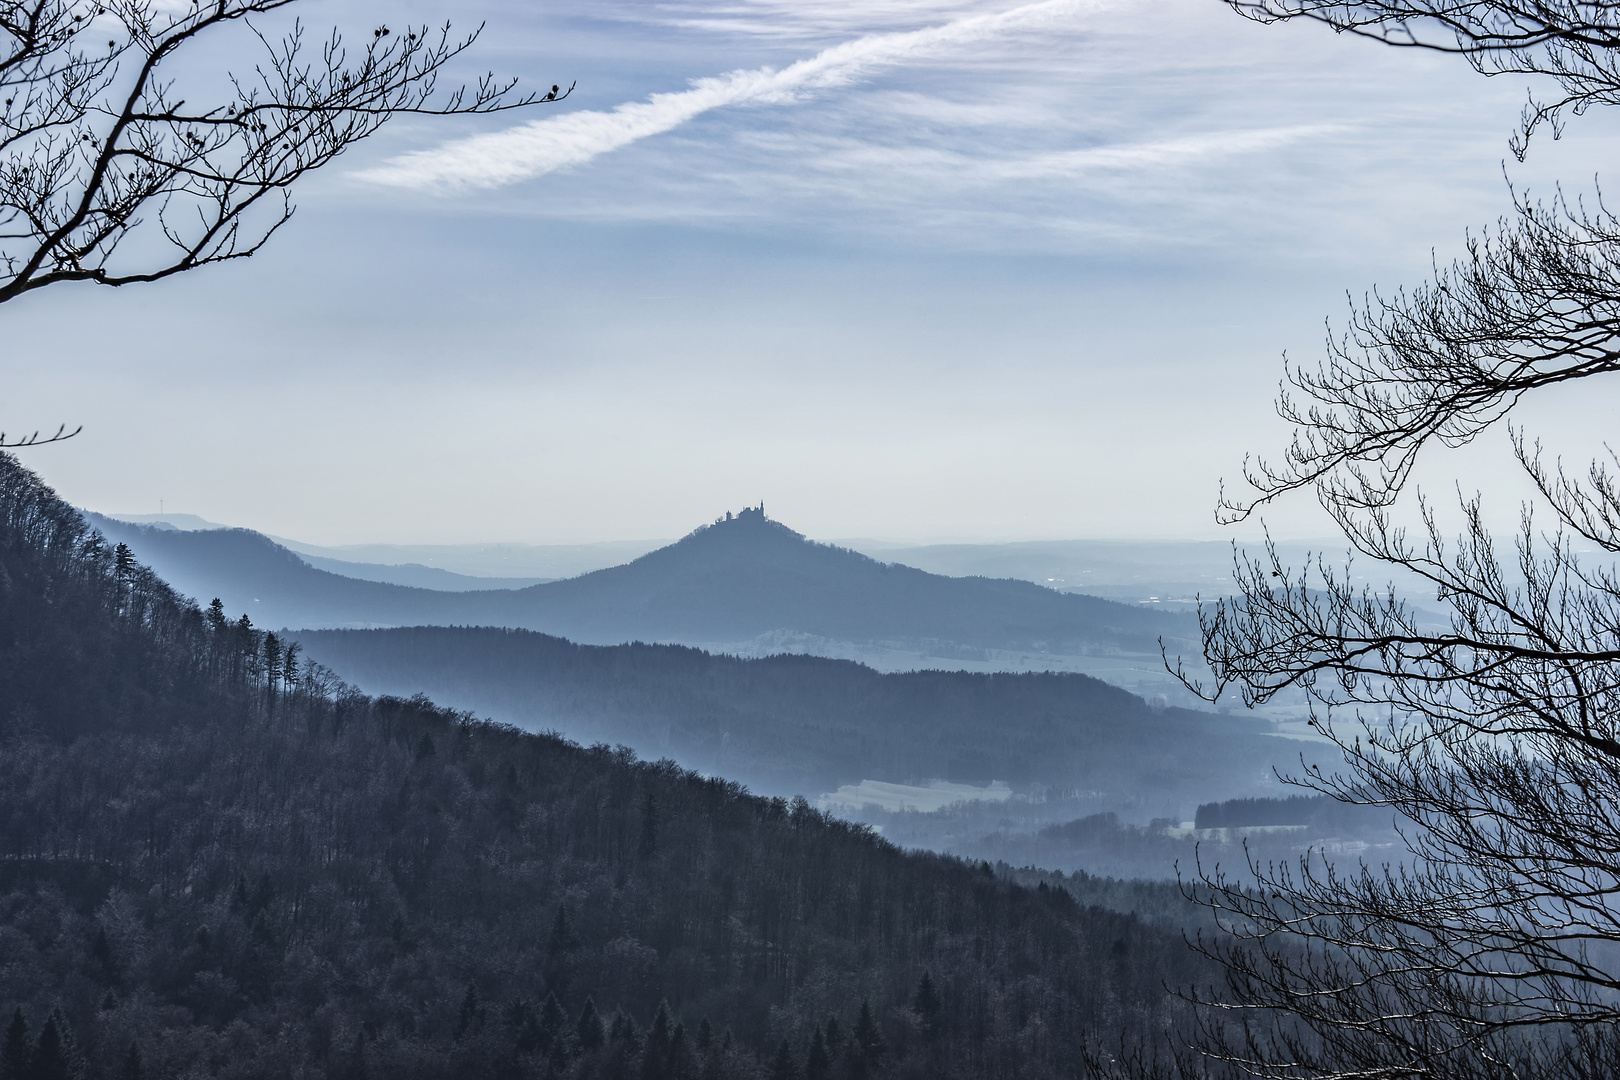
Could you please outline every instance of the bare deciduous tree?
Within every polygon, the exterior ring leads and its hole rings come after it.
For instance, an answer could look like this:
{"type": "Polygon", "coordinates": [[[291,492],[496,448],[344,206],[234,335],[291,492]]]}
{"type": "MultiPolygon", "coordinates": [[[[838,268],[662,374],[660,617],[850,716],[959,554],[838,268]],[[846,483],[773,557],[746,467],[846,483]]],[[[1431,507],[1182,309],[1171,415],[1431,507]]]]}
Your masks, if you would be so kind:
{"type": "MultiPolygon", "coordinates": [[[[202,266],[253,255],[293,214],[290,187],[396,116],[490,113],[568,96],[554,85],[546,95],[515,95],[515,83],[486,75],[474,85],[438,93],[437,78],[478,36],[453,37],[450,28],[378,26],[353,54],[337,32],[312,42],[301,23],[275,38],[254,21],[277,18],[290,0],[0,0],[0,303],[50,285],[75,281],[114,286],[157,280],[202,266]],[[230,32],[260,53],[251,75],[231,73],[197,55],[230,44],[230,32]],[[184,87],[174,71],[188,64],[184,87]]],[[[64,427],[50,437],[0,438],[2,447],[36,446],[73,437],[64,427]]]]}
{"type": "MultiPolygon", "coordinates": [[[[1613,453],[1571,473],[1511,416],[1527,393],[1620,371],[1620,217],[1595,203],[1515,201],[1514,213],[1421,288],[1367,300],[1315,369],[1290,366],[1278,410],[1296,429],[1284,458],[1247,464],[1248,499],[1222,498],[1222,515],[1239,520],[1285,494],[1313,490],[1360,557],[1422,579],[1446,615],[1440,626],[1395,591],[1353,587],[1347,569],[1285,565],[1274,548],[1237,560],[1238,596],[1200,612],[1214,684],[1194,687],[1211,699],[1233,689],[1253,705],[1294,687],[1308,694],[1314,726],[1338,748],[1292,780],[1346,802],[1390,808],[1401,824],[1409,855],[1400,866],[1336,868],[1318,857],[1283,866],[1251,864],[1245,876],[1209,872],[1190,890],[1222,917],[1228,934],[1199,944],[1226,965],[1227,987],[1206,995],[1200,1056],[1182,1058],[1170,1071],[1285,1077],[1602,1077],[1620,1073],[1620,576],[1620,483],[1613,453]],[[1501,542],[1488,527],[1484,496],[1462,499],[1460,535],[1453,536],[1433,504],[1409,488],[1418,455],[1468,443],[1494,427],[1504,429],[1539,499],[1523,507],[1517,537],[1501,542]],[[1417,513],[1412,530],[1397,523],[1408,501],[1417,513]]],[[[1462,52],[1481,72],[1550,74],[1565,96],[1527,111],[1519,142],[1564,110],[1620,102],[1620,15],[1608,4],[1265,1],[1236,7],[1255,18],[1309,18],[1392,43],[1462,52]]]]}
{"type": "Polygon", "coordinates": [[[1612,4],[1600,0],[1285,0],[1227,0],[1240,13],[1262,22],[1307,19],[1391,45],[1462,54],[1480,74],[1550,76],[1559,93],[1547,101],[1529,100],[1511,147],[1522,160],[1533,132],[1546,123],[1557,135],[1566,113],[1579,114],[1594,105],[1620,104],[1620,21],[1612,4]]]}
{"type": "Polygon", "coordinates": [[[449,28],[379,26],[353,54],[336,32],[312,43],[301,24],[274,39],[253,21],[274,16],[295,0],[0,0],[0,302],[67,280],[116,285],[153,281],[208,264],[253,255],[291,215],[290,187],[399,114],[475,114],[511,109],[558,96],[513,96],[514,84],[486,76],[475,85],[437,94],[438,75],[478,36],[453,37],[449,28]],[[227,43],[230,30],[254,43],[261,55],[250,76],[203,68],[196,53],[227,43]],[[184,88],[171,73],[183,60],[196,87],[184,88]],[[204,84],[209,76],[224,76],[217,87],[204,84]]]}

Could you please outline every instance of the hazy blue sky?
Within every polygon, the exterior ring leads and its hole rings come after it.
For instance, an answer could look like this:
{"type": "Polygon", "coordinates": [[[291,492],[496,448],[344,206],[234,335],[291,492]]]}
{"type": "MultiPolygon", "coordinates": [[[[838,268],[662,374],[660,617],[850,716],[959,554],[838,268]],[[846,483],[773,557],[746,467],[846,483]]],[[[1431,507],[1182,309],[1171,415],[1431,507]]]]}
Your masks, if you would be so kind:
{"type": "MultiPolygon", "coordinates": [[[[185,511],[317,542],[571,541],[677,535],[721,512],[763,499],[772,515],[812,535],[924,539],[1220,535],[1209,513],[1220,477],[1285,436],[1269,411],[1283,352],[1312,359],[1347,290],[1412,283],[1508,206],[1502,164],[1526,84],[1479,78],[1456,60],[1391,50],[1305,26],[1261,28],[1211,0],[1031,4],[937,0],[458,3],[412,5],[418,15],[490,24],[477,60],[541,86],[579,81],[564,106],[464,125],[403,122],[311,183],[294,224],[254,261],[137,290],[59,289],[5,306],[1,428],[85,423],[83,437],[27,456],[69,499],[108,512],[185,511]]],[[[1616,146],[1614,122],[1593,115],[1508,174],[1542,192],[1556,176],[1582,191],[1616,146]]],[[[374,19],[361,4],[307,3],[303,18],[366,31],[374,19]]],[[[1594,427],[1611,411],[1589,398],[1567,404],[1566,430],[1594,427]]],[[[1282,532],[1323,533],[1304,505],[1275,515],[1282,532]]],[[[1501,439],[1468,461],[1465,481],[1489,483],[1501,439]]]]}

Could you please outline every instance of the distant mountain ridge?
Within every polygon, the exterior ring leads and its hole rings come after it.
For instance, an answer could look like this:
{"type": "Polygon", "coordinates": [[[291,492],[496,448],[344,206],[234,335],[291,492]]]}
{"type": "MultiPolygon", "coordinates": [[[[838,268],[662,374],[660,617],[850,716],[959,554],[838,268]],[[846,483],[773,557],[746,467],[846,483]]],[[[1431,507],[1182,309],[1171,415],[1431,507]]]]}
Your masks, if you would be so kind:
{"type": "Polygon", "coordinates": [[[257,625],[314,629],[430,625],[480,625],[536,630],[590,645],[641,640],[745,651],[763,641],[787,641],[764,651],[826,651],[827,643],[902,648],[944,659],[1020,653],[1035,658],[1083,653],[1156,657],[1162,635],[1186,652],[1196,631],[1189,619],[1083,595],[1064,594],[1026,581],[943,577],[813,541],[753,509],[718,520],[627,564],[522,589],[452,593],[355,579],[312,567],[292,551],[250,530],[175,531],[133,525],[96,515],[91,520],[114,542],[124,542],[177,589],[205,601],[219,595],[230,612],[246,611],[257,625]],[[818,649],[793,649],[792,641],[816,642],[818,649]]]}

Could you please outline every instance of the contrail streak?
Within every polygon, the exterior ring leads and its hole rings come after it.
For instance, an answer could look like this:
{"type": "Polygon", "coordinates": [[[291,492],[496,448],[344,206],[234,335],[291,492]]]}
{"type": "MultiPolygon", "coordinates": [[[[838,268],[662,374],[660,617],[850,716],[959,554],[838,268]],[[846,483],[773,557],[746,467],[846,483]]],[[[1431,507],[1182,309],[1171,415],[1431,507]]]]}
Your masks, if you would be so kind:
{"type": "Polygon", "coordinates": [[[848,85],[878,68],[920,58],[941,49],[971,43],[1010,30],[1063,24],[1103,6],[1102,0],[1044,0],[997,14],[965,17],[940,26],[911,31],[869,35],[840,44],[781,69],[763,68],[737,71],[694,80],[688,90],[651,95],[647,100],[622,104],[609,111],[579,111],[524,124],[508,130],[449,142],[435,149],[408,153],[355,175],[372,182],[410,188],[494,188],[582,163],[647,137],[666,132],[709,110],[746,103],[790,102],[798,92],[848,85]]]}

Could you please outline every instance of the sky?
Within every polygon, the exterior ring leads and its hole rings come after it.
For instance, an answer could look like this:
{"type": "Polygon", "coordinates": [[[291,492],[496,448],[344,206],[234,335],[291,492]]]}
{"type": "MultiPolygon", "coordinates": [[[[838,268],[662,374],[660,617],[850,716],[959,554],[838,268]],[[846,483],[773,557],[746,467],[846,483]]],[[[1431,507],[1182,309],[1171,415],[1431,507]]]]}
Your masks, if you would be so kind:
{"type": "MultiPolygon", "coordinates": [[[[1587,116],[1516,164],[1506,149],[1528,84],[1480,77],[1452,58],[1385,48],[1306,25],[1258,26],[1213,0],[910,0],[416,3],[386,5],[386,18],[487,24],[473,61],[537,87],[576,85],[566,102],[490,118],[399,121],[304,184],[296,218],[259,258],[142,287],[46,289],[0,309],[0,429],[85,425],[82,436],[24,458],[72,502],[107,513],[185,512],[316,543],[579,542],[677,536],[729,509],[764,501],[770,515],[812,536],[902,541],[1224,537],[1212,513],[1221,480],[1236,481],[1245,454],[1281,448],[1288,432],[1270,411],[1284,355],[1313,361],[1350,296],[1416,283],[1509,208],[1508,181],[1534,192],[1586,191],[1620,134],[1611,118],[1587,116]]],[[[1599,436],[1613,407],[1590,389],[1541,404],[1526,420],[1577,442],[1599,436]]],[[[1503,491],[1505,432],[1431,466],[1425,479],[1503,491]]],[[[314,1],[296,6],[305,22],[367,32],[385,9],[314,1]]],[[[1307,496],[1267,511],[1279,536],[1319,536],[1330,531],[1307,496]]],[[[235,46],[213,59],[242,67],[252,57],[235,46]]]]}

